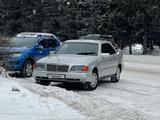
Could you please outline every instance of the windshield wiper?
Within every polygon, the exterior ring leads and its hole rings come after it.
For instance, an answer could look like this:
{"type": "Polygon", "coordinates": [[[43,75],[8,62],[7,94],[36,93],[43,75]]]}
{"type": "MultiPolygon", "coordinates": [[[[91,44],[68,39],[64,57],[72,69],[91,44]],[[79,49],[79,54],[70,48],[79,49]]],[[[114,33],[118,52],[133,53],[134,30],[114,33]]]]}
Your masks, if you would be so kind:
{"type": "Polygon", "coordinates": [[[79,53],[76,54],[80,55],[88,55],[97,54],[94,52],[83,52],[79,53]]]}

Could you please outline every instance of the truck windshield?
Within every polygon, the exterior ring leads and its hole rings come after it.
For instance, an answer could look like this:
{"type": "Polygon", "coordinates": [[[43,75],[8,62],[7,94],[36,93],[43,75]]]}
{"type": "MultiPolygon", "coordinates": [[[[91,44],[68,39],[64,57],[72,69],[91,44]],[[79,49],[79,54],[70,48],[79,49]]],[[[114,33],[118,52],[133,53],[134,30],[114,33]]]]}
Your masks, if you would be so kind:
{"type": "Polygon", "coordinates": [[[33,45],[37,40],[37,38],[35,37],[14,37],[10,39],[9,44],[10,42],[9,46],[14,47],[25,47],[29,48],[33,46],[33,45]]]}
{"type": "Polygon", "coordinates": [[[88,55],[97,56],[98,52],[98,44],[96,43],[87,43],[83,42],[85,43],[81,42],[69,42],[67,43],[67,42],[65,43],[57,50],[55,54],[71,54],[84,55],[88,55]]]}

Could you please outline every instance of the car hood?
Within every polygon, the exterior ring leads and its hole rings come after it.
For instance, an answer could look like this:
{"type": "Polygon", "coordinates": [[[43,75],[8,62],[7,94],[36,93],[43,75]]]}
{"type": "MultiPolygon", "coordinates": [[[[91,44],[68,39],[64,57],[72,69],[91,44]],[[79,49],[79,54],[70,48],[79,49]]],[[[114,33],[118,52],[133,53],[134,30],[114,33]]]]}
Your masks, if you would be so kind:
{"type": "Polygon", "coordinates": [[[73,65],[85,65],[89,63],[97,58],[97,56],[93,56],[81,55],[69,55],[63,54],[59,55],[61,54],[58,55],[54,54],[39,60],[38,62],[42,63],[51,64],[58,64],[73,65]]]}
{"type": "Polygon", "coordinates": [[[0,47],[0,51],[3,52],[15,53],[19,53],[27,50],[30,48],[22,47],[0,47]]]}

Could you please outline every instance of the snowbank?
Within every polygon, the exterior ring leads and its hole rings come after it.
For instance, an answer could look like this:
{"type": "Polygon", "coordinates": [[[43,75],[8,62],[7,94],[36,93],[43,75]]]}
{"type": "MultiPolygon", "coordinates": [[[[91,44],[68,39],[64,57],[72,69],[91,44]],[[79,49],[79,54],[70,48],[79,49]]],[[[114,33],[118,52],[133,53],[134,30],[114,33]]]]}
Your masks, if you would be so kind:
{"type": "Polygon", "coordinates": [[[152,52],[151,51],[151,55],[156,56],[160,56],[160,47],[156,46],[154,46],[154,48],[152,52]]]}
{"type": "Polygon", "coordinates": [[[0,99],[1,97],[0,104],[0,120],[72,120],[79,119],[83,120],[87,118],[85,117],[72,108],[68,106],[64,103],[54,98],[47,97],[43,97],[33,93],[26,89],[22,87],[16,82],[12,79],[7,79],[1,76],[0,77],[0,99]]]}
{"type": "MultiPolygon", "coordinates": [[[[141,44],[136,44],[132,46],[132,54],[135,55],[142,55],[143,53],[143,48],[141,44]]],[[[158,46],[154,46],[154,49],[147,55],[156,56],[160,56],[160,48],[158,46]]],[[[122,51],[123,54],[125,55],[129,55],[129,47],[125,47],[122,51]]]]}
{"type": "Polygon", "coordinates": [[[9,76],[4,68],[0,66],[0,75],[2,76],[9,77],[9,76]]]}
{"type": "Polygon", "coordinates": [[[160,56],[146,56],[148,55],[144,56],[146,55],[141,56],[137,55],[138,56],[132,55],[124,55],[124,69],[128,71],[142,71],[146,73],[154,73],[155,75],[160,73],[160,56]]]}
{"type": "Polygon", "coordinates": [[[125,62],[129,63],[127,62],[132,63],[144,64],[155,65],[160,65],[160,56],[155,56],[141,55],[124,55],[123,60],[124,58],[124,62],[125,62]]]}
{"type": "MultiPolygon", "coordinates": [[[[132,45],[132,54],[135,55],[142,55],[143,53],[143,46],[140,44],[136,44],[132,45]]],[[[129,47],[128,46],[126,47],[122,50],[123,54],[128,55],[129,55],[129,47]]]]}

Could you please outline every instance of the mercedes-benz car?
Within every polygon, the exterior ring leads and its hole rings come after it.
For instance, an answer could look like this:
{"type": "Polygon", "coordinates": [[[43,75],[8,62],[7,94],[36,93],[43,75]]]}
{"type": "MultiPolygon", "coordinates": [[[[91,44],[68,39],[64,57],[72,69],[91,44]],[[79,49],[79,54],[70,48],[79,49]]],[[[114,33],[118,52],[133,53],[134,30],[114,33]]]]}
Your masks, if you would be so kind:
{"type": "Polygon", "coordinates": [[[84,84],[88,89],[93,90],[97,88],[99,81],[104,79],[110,77],[112,82],[117,82],[120,80],[120,76],[123,66],[123,55],[114,48],[111,43],[106,41],[88,40],[79,39],[77,40],[69,40],[63,43],[59,49],[57,49],[55,53],[47,57],[43,58],[36,62],[35,68],[34,71],[34,77],[37,83],[44,85],[49,85],[52,81],[55,82],[68,82],[72,83],[76,82],[84,84]]]}

